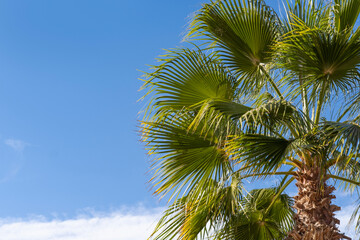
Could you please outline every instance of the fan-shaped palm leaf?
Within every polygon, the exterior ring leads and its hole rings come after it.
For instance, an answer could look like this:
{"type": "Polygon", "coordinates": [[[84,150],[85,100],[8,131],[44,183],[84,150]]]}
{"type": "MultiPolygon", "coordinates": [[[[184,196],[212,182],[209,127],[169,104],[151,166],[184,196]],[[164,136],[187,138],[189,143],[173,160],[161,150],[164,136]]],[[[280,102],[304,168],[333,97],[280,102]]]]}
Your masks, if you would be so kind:
{"type": "Polygon", "coordinates": [[[260,90],[269,77],[258,72],[265,69],[262,66],[270,62],[273,57],[273,47],[279,34],[279,20],[273,10],[262,1],[238,0],[231,0],[229,1],[216,1],[209,4],[205,4],[203,8],[197,15],[192,23],[191,29],[189,35],[205,37],[206,39],[214,42],[219,49],[219,54],[228,67],[235,72],[240,79],[242,86],[242,91],[249,93],[249,88],[260,90]]]}
{"type": "Polygon", "coordinates": [[[292,203],[292,199],[285,194],[281,194],[274,202],[274,196],[277,194],[276,189],[259,189],[253,190],[249,193],[250,196],[244,200],[244,211],[237,214],[225,224],[225,226],[222,231],[217,234],[218,239],[230,239],[269,240],[281,240],[292,227],[293,222],[292,218],[293,212],[291,207],[292,203]]]}
{"type": "Polygon", "coordinates": [[[199,51],[189,50],[183,50],[183,51],[171,53],[168,60],[160,66],[156,68],[155,72],[149,75],[150,78],[147,82],[145,86],[151,87],[155,87],[154,97],[155,105],[159,110],[170,109],[180,110],[186,107],[199,107],[199,104],[209,99],[228,101],[234,98],[237,83],[235,78],[227,71],[221,65],[214,55],[208,56],[199,51]]]}
{"type": "Polygon", "coordinates": [[[184,239],[189,240],[201,238],[202,235],[209,235],[208,230],[215,228],[220,225],[234,214],[241,211],[241,201],[242,197],[241,188],[241,182],[234,177],[230,183],[226,186],[224,182],[222,183],[210,180],[206,186],[202,186],[203,190],[200,195],[194,196],[192,191],[186,196],[178,200],[167,209],[158,224],[152,235],[153,239],[159,240],[162,239],[184,239]]]}
{"type": "Polygon", "coordinates": [[[199,134],[199,131],[192,132],[188,132],[188,126],[192,120],[191,115],[185,115],[175,118],[171,116],[167,117],[163,122],[143,122],[144,139],[151,154],[156,154],[159,156],[154,160],[155,176],[153,180],[157,188],[156,192],[165,194],[175,187],[179,191],[186,186],[189,191],[198,186],[201,192],[200,185],[204,186],[212,179],[218,180],[228,172],[231,168],[230,164],[225,153],[220,147],[215,133],[209,134],[205,138],[199,134]]]}
{"type": "Polygon", "coordinates": [[[329,121],[324,123],[328,135],[330,135],[334,136],[332,143],[333,142],[337,142],[336,147],[340,146],[342,148],[338,151],[341,151],[342,154],[348,155],[351,153],[356,154],[359,152],[360,148],[360,125],[354,122],[331,122],[329,121]]]}
{"type": "Polygon", "coordinates": [[[253,172],[271,172],[275,170],[285,161],[285,157],[289,150],[288,148],[292,142],[283,138],[266,136],[255,134],[245,134],[235,138],[228,142],[227,152],[231,155],[241,163],[243,168],[248,168],[248,171],[253,172]]]}
{"type": "Polygon", "coordinates": [[[346,30],[351,31],[353,28],[359,15],[360,11],[360,6],[358,1],[356,0],[335,0],[334,10],[335,22],[335,28],[340,32],[346,30]]]}

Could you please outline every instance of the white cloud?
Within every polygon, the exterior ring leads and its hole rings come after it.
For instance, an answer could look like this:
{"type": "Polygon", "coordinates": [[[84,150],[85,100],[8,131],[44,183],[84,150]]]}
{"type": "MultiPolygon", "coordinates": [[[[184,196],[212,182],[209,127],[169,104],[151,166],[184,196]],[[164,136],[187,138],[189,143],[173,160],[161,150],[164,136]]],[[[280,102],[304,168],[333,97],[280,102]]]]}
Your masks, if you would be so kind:
{"type": "Polygon", "coordinates": [[[22,152],[26,146],[30,145],[29,144],[23,141],[15,139],[7,139],[3,142],[7,145],[12,148],[16,151],[18,152],[22,152]]]}
{"type": "Polygon", "coordinates": [[[43,217],[37,217],[30,219],[8,220],[4,219],[0,220],[0,239],[13,240],[100,240],[143,240],[148,238],[156,223],[163,209],[144,210],[143,208],[138,208],[140,209],[127,211],[122,210],[107,214],[103,214],[95,213],[83,215],[73,219],[58,220],[60,219],[47,220],[43,217]]]}
{"type": "MultiPolygon", "coordinates": [[[[154,228],[164,208],[146,209],[142,207],[136,207],[138,208],[124,209],[110,213],[102,213],[87,211],[75,218],[71,219],[48,219],[43,216],[37,216],[26,219],[0,219],[0,239],[9,240],[100,240],[142,240],[147,239],[154,228]]],[[[341,222],[340,229],[348,236],[355,239],[354,224],[347,226],[354,208],[353,204],[342,208],[338,213],[337,216],[341,222]]]]}
{"type": "Polygon", "coordinates": [[[353,212],[355,208],[355,206],[351,205],[347,205],[349,206],[342,207],[342,210],[338,212],[337,212],[336,216],[340,221],[340,228],[341,232],[345,233],[347,236],[353,238],[351,239],[356,239],[355,236],[356,236],[355,231],[355,224],[353,223],[348,224],[350,220],[353,212]]]}

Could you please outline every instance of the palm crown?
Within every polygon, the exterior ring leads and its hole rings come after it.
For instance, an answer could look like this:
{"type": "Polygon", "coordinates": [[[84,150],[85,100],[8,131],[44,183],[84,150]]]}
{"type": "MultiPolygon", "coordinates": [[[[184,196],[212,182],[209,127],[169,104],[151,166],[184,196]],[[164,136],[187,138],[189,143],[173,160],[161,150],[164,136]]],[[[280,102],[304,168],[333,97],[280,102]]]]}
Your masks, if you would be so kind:
{"type": "Polygon", "coordinates": [[[359,147],[360,143],[360,74],[360,30],[355,24],[360,11],[360,4],[355,0],[336,0],[332,2],[296,0],[285,4],[285,15],[281,18],[262,0],[224,0],[204,4],[191,23],[187,39],[194,44],[193,48],[170,49],[159,61],[163,62],[147,75],[144,86],[150,99],[145,112],[142,127],[143,139],[154,158],[153,163],[155,193],[168,196],[175,201],[166,212],[153,236],[156,239],[193,239],[205,235],[223,239],[283,239],[285,235],[290,239],[322,239],[327,240],[348,238],[337,230],[338,221],[333,215],[339,208],[331,203],[334,186],[351,192],[360,185],[359,147]],[[266,178],[275,175],[283,176],[280,185],[273,189],[255,191],[247,195],[242,188],[242,179],[266,178]],[[292,214],[292,209],[277,214],[271,209],[281,206],[289,206],[291,201],[282,192],[295,180],[299,193],[294,197],[296,214],[292,214]],[[266,200],[270,193],[270,202],[257,207],[252,206],[260,196],[266,200]],[[251,226],[255,229],[256,237],[249,232],[251,226]]]}

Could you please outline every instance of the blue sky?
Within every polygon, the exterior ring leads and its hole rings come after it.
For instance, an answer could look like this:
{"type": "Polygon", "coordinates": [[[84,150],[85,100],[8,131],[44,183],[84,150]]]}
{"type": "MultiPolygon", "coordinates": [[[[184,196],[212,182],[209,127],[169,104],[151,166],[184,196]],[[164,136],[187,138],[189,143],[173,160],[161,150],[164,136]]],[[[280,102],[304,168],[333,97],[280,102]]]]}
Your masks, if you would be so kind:
{"type": "Polygon", "coordinates": [[[196,1],[130,1],[120,0],[91,1],[73,0],[51,1],[45,0],[23,1],[2,1],[0,5],[0,139],[0,193],[0,216],[22,216],[28,214],[48,214],[54,212],[64,212],[71,215],[78,209],[86,207],[93,207],[104,210],[126,204],[132,204],[140,201],[150,205],[157,204],[148,189],[146,172],[148,168],[147,160],[137,132],[137,114],[141,106],[137,101],[142,93],[137,92],[142,83],[137,79],[142,74],[136,69],[147,70],[146,64],[155,64],[154,58],[163,52],[162,49],[176,46],[181,41],[181,33],[185,31],[186,17],[201,5],[196,1]],[[16,148],[10,146],[9,141],[23,146],[16,148]]]}
{"type": "MultiPolygon", "coordinates": [[[[203,1],[193,0],[136,0],[105,0],[101,1],[81,0],[0,0],[0,207],[0,218],[3,224],[22,223],[24,232],[36,231],[29,222],[43,224],[55,223],[54,228],[65,225],[69,219],[82,219],[84,224],[92,219],[113,220],[114,229],[126,222],[121,216],[136,217],[145,224],[155,220],[165,203],[152,196],[146,173],[149,167],[148,160],[139,138],[137,127],[138,113],[142,104],[137,102],[142,93],[137,91],[141,86],[139,70],[147,70],[146,64],[156,64],[155,57],[163,53],[163,49],[179,46],[191,14],[200,7],[203,1]]],[[[138,235],[126,236],[109,233],[109,238],[101,239],[144,239],[138,235]]],[[[48,235],[43,239],[65,239],[64,235],[58,235],[48,235]]],[[[0,235],[4,237],[4,228],[0,224],[0,235]]],[[[128,228],[140,226],[138,222],[128,228]]],[[[277,1],[266,1],[274,5],[277,1]]],[[[17,237],[6,239],[26,239],[17,237]]],[[[18,233],[15,226],[13,233],[18,233]]],[[[77,239],[91,239],[86,237],[77,239]]]]}

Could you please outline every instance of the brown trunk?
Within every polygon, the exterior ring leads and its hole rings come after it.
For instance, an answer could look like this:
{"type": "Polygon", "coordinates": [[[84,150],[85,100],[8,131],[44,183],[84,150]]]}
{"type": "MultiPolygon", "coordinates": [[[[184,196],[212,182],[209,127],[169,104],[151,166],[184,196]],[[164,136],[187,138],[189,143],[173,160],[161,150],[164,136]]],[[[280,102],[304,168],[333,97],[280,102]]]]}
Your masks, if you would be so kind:
{"type": "Polygon", "coordinates": [[[316,167],[306,168],[298,170],[296,178],[297,182],[296,185],[298,188],[298,194],[295,198],[295,203],[294,207],[297,211],[295,218],[295,226],[293,231],[289,235],[288,239],[299,240],[329,240],[352,239],[340,233],[337,226],[340,222],[335,216],[334,212],[341,209],[337,206],[330,203],[336,197],[331,193],[336,189],[333,187],[326,184],[325,180],[321,179],[320,169],[316,167]]]}

